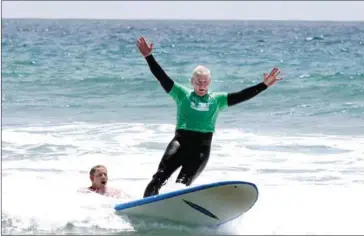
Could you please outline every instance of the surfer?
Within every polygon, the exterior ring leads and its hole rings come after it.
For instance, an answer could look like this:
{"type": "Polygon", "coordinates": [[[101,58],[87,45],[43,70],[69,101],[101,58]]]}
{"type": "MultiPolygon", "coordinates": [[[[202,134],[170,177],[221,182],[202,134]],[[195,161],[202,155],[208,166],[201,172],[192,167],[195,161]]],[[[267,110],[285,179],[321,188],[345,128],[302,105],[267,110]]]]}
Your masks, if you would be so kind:
{"type": "Polygon", "coordinates": [[[212,139],[218,114],[225,108],[235,105],[252,98],[276,82],[283,78],[276,78],[280,73],[279,68],[273,68],[269,75],[264,73],[263,81],[255,85],[236,92],[229,93],[225,92],[215,93],[208,91],[211,80],[210,69],[200,65],[195,68],[192,73],[191,82],[193,89],[190,89],[170,78],[157,62],[152,54],[153,44],[148,44],[143,36],[137,40],[137,46],[140,52],[145,59],[151,71],[167,94],[173,98],[177,106],[177,120],[174,138],[169,142],[156,171],[146,188],[143,196],[146,197],[159,194],[160,189],[174,172],[180,167],[182,167],[175,183],[181,183],[188,186],[198,177],[205,167],[209,158],[212,139]]]}
{"type": "Polygon", "coordinates": [[[122,195],[121,191],[108,187],[107,188],[108,176],[108,172],[106,167],[102,165],[97,165],[93,167],[92,167],[89,173],[89,175],[91,182],[91,186],[86,189],[81,190],[81,192],[85,193],[86,192],[92,192],[100,194],[106,196],[111,197],[120,198],[122,195]]]}

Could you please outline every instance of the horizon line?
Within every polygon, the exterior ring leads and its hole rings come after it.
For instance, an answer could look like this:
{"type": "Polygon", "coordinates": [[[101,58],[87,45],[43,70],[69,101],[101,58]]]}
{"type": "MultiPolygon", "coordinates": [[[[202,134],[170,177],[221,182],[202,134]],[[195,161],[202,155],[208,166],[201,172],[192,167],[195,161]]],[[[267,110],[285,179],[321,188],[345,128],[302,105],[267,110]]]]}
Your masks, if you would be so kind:
{"type": "Polygon", "coordinates": [[[115,21],[119,20],[132,21],[269,21],[286,22],[290,21],[291,22],[347,22],[345,23],[354,22],[364,22],[364,20],[341,20],[319,19],[316,20],[312,19],[248,19],[250,18],[244,19],[240,18],[236,19],[230,18],[232,19],[221,19],[207,18],[203,19],[199,18],[183,18],[185,19],[177,18],[97,18],[99,17],[92,18],[84,17],[76,18],[78,17],[73,18],[73,17],[68,18],[64,17],[51,17],[53,18],[47,17],[2,17],[2,20],[106,20],[115,21]]]}

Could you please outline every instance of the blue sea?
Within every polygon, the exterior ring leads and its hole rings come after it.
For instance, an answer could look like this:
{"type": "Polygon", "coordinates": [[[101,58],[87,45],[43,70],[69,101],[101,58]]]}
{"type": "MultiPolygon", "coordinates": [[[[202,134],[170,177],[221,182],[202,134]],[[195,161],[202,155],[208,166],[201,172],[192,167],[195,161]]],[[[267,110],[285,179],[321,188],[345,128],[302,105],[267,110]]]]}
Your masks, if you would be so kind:
{"type": "MultiPolygon", "coordinates": [[[[2,25],[2,234],[132,234],[139,235],[232,234],[363,234],[364,196],[364,22],[218,21],[147,21],[117,20],[15,20],[3,19],[2,25]],[[135,221],[114,214],[113,205],[142,197],[146,185],[155,171],[166,146],[173,136],[176,114],[175,102],[166,94],[149,70],[148,66],[136,47],[136,40],[143,35],[154,47],[155,58],[173,79],[188,86],[192,71],[198,65],[206,65],[212,72],[212,91],[235,92],[261,82],[264,74],[276,67],[280,68],[282,80],[250,100],[225,110],[219,115],[209,163],[194,185],[225,180],[239,180],[253,182],[258,186],[260,193],[257,203],[246,215],[218,229],[194,228],[180,224],[175,225],[159,220],[153,222],[135,221]],[[89,186],[88,170],[96,164],[105,164],[109,172],[109,185],[126,193],[125,199],[118,199],[77,193],[77,189],[89,186]]],[[[184,187],[173,183],[177,172],[161,190],[165,192],[184,187]]]]}

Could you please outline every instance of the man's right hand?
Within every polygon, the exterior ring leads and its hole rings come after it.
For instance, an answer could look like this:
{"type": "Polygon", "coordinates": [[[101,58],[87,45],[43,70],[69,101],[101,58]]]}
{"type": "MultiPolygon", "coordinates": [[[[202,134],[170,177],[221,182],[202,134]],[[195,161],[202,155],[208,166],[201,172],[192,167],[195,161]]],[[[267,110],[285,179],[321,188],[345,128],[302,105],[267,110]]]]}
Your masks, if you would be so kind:
{"type": "Polygon", "coordinates": [[[153,47],[153,43],[152,42],[149,46],[147,43],[145,39],[143,38],[145,37],[142,37],[137,40],[137,47],[138,47],[141,54],[145,57],[149,56],[152,52],[153,47]]]}

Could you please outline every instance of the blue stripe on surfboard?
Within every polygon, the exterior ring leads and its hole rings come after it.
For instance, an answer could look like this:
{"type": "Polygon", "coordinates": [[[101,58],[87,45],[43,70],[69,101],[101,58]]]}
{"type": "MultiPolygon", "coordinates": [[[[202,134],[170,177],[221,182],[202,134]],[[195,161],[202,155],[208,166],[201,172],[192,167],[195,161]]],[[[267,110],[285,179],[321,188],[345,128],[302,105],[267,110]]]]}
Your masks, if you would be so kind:
{"type": "Polygon", "coordinates": [[[214,187],[222,186],[227,185],[249,185],[255,188],[258,194],[258,189],[255,184],[249,182],[239,181],[220,181],[222,182],[218,182],[191,187],[171,192],[161,194],[157,195],[151,196],[137,200],[125,203],[119,204],[114,207],[114,210],[118,211],[137,206],[145,205],[146,204],[163,200],[177,196],[202,190],[214,187]]]}

